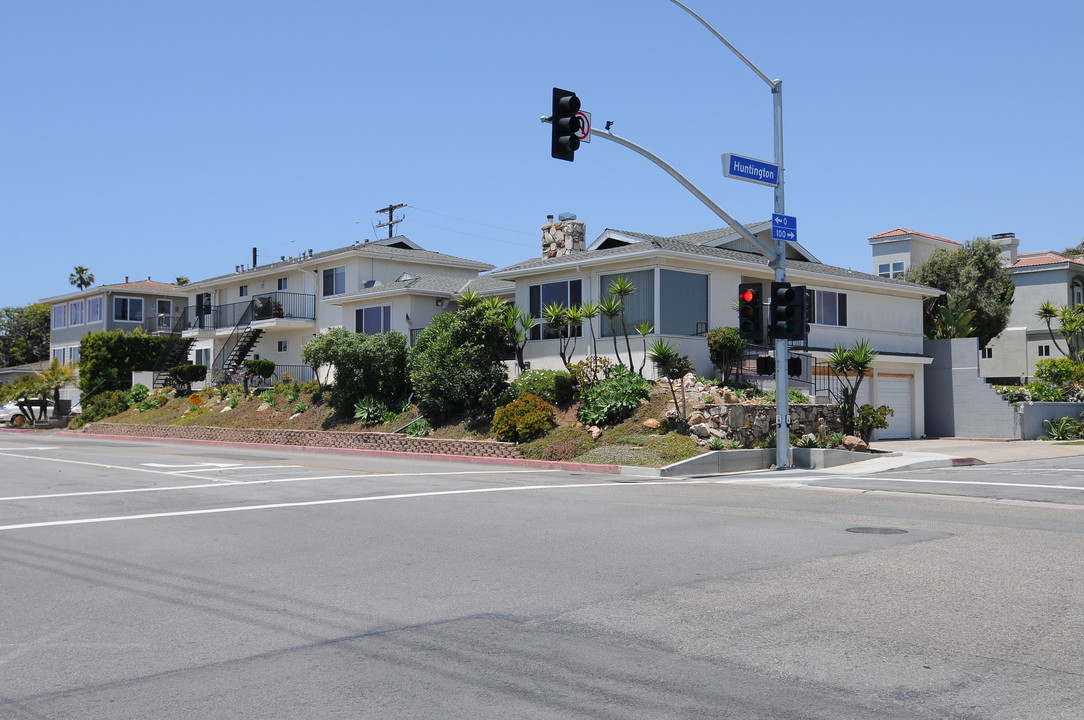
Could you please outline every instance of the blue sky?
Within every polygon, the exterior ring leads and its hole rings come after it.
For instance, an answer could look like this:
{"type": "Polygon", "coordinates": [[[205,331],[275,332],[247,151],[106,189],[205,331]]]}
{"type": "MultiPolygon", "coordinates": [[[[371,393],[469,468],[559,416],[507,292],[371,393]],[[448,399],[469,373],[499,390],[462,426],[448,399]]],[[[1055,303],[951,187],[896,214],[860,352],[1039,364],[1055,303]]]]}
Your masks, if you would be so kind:
{"type": "MultiPolygon", "coordinates": [[[[539,254],[538,229],[548,213],[575,212],[593,239],[607,227],[670,236],[723,226],[720,220],[661,170],[624,147],[596,139],[570,163],[550,159],[547,115],[552,86],[576,90],[595,121],[665,158],[738,220],[751,223],[771,217],[772,189],[722,177],[721,153],[772,159],[772,102],[769,88],[696,21],[668,0],[429,1],[181,2],[7,0],[0,8],[0,75],[5,105],[0,117],[0,233],[5,281],[0,287],[0,306],[21,305],[66,292],[72,266],[87,265],[100,283],[211,277],[250,262],[252,246],[264,261],[383,236],[376,208],[406,202],[397,230],[428,249],[505,265],[539,254]]],[[[1083,57],[1079,44],[1084,5],[1078,1],[748,2],[686,1],[770,77],[783,79],[787,213],[798,218],[799,240],[824,262],[869,271],[868,236],[901,226],[958,240],[1015,231],[1024,250],[1063,249],[1084,239],[1083,57]]]]}

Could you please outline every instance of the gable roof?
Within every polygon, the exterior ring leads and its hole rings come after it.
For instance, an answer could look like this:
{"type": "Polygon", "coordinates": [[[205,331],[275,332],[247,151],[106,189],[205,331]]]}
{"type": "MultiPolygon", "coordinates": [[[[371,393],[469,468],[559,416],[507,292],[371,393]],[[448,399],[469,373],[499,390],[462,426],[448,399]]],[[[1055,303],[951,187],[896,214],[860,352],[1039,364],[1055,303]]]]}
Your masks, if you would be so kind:
{"type": "MultiPolygon", "coordinates": [[[[581,251],[552,258],[542,257],[533,258],[492,272],[489,277],[513,279],[520,276],[536,274],[569,266],[574,267],[589,264],[602,264],[643,255],[677,254],[696,259],[722,261],[729,263],[753,267],[758,266],[769,272],[768,259],[757,253],[741,251],[692,243],[672,238],[653,236],[637,233],[641,241],[602,249],[581,251]]],[[[816,275],[915,290],[927,295],[937,295],[942,293],[926,286],[895,279],[888,278],[821,263],[787,259],[788,269],[816,275]]]]}
{"type": "MultiPolygon", "coordinates": [[[[716,229],[671,236],[669,239],[711,247],[727,248],[746,252],[749,242],[730,227],[716,229]]],[[[612,229],[608,228],[589,246],[587,250],[605,249],[618,246],[623,243],[633,243],[663,237],[638,232],[612,229]]],[[[796,241],[786,241],[788,259],[803,260],[821,262],[811,252],[796,241]]],[[[773,226],[770,220],[747,225],[747,229],[754,235],[769,232],[773,226]]],[[[770,246],[773,241],[769,238],[762,238],[770,246]]]]}
{"type": "Polygon", "coordinates": [[[892,230],[877,234],[869,237],[870,241],[890,239],[908,236],[912,236],[954,245],[962,246],[962,243],[945,238],[915,231],[905,228],[900,227],[892,230]]]}

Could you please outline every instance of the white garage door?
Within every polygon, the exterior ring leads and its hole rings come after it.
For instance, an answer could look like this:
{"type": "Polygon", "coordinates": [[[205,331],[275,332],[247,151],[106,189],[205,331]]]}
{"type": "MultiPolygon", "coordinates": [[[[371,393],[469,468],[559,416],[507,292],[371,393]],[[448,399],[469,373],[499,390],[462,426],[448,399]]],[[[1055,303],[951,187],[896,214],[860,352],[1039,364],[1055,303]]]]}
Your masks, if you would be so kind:
{"type": "Polygon", "coordinates": [[[878,439],[907,439],[912,437],[913,377],[878,377],[878,405],[887,405],[893,409],[894,414],[888,418],[889,427],[879,431],[874,435],[878,439]]]}

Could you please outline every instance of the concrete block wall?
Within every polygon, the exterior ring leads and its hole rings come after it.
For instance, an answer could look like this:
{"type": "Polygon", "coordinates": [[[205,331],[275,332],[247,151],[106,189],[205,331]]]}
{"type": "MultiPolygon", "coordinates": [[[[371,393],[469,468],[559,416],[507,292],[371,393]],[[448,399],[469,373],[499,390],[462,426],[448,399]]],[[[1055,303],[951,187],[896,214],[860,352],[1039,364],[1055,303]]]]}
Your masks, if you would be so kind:
{"type": "Polygon", "coordinates": [[[414,438],[403,434],[309,430],[201,427],[197,426],[170,426],[96,422],[85,425],[83,432],[90,434],[183,439],[193,440],[314,447],[341,448],[425,454],[442,454],[475,457],[488,457],[504,459],[521,459],[522,455],[515,444],[493,441],[414,438]]]}
{"type": "Polygon", "coordinates": [[[933,357],[933,362],[925,368],[925,433],[932,437],[954,437],[1016,439],[1020,437],[1014,407],[1002,398],[979,374],[979,355],[977,338],[946,340],[928,340],[924,342],[924,354],[933,357]]]}

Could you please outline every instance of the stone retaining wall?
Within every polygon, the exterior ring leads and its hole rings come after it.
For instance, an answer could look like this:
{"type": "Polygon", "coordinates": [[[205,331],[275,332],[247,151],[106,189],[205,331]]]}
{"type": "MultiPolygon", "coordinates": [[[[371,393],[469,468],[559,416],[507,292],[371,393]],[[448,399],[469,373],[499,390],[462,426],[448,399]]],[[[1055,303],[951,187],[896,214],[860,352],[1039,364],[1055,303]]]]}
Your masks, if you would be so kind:
{"type": "MultiPolygon", "coordinates": [[[[776,408],[774,404],[754,404],[720,403],[702,405],[691,411],[689,418],[690,430],[693,435],[702,439],[717,438],[740,441],[744,447],[752,447],[754,443],[768,440],[770,432],[775,429],[776,408]]],[[[819,404],[790,404],[789,409],[792,421],[791,433],[799,436],[808,434],[821,435],[842,431],[838,406],[819,404]]]]}
{"type": "Polygon", "coordinates": [[[523,457],[515,444],[493,441],[416,438],[403,434],[309,430],[235,428],[195,426],[169,426],[95,422],[85,426],[82,431],[89,434],[182,439],[189,440],[355,449],[426,454],[440,454],[507,459],[519,459],[523,457]]]}

